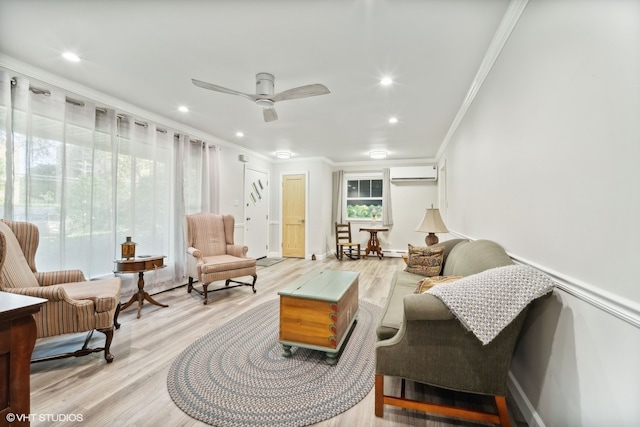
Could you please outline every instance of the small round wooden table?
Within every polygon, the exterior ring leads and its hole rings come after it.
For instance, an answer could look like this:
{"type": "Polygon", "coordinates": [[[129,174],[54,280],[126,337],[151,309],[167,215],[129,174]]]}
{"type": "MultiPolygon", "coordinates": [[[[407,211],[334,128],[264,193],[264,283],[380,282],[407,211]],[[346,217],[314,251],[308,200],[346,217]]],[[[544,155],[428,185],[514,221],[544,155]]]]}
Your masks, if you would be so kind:
{"type": "Polygon", "coordinates": [[[152,304],[162,307],[168,307],[168,305],[162,304],[153,299],[148,292],[144,291],[144,272],[165,268],[164,261],[165,256],[150,256],[148,257],[139,257],[131,259],[114,260],[116,267],[113,273],[138,273],[138,291],[132,295],[131,299],[122,306],[120,310],[124,310],[136,301],[138,302],[138,307],[137,318],[141,317],[141,309],[145,299],[152,304]]]}
{"type": "Polygon", "coordinates": [[[370,235],[364,257],[365,259],[371,251],[376,254],[380,260],[383,256],[383,255],[379,240],[377,236],[377,232],[384,232],[388,231],[388,228],[370,227],[371,228],[363,227],[358,230],[369,232],[370,235]]]}

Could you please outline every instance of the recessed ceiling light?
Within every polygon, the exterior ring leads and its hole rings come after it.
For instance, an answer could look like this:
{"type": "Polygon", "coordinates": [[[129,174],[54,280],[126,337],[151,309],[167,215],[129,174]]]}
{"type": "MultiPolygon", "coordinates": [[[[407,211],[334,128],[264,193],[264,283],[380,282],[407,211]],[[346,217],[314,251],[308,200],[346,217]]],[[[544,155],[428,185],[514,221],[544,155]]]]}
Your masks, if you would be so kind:
{"type": "Polygon", "coordinates": [[[387,86],[392,84],[393,82],[392,78],[390,77],[383,77],[380,82],[383,86],[387,86]]]}
{"type": "Polygon", "coordinates": [[[79,62],[80,60],[79,56],[72,52],[65,52],[64,54],[63,52],[63,57],[69,61],[74,62],[79,62]]]}
{"type": "Polygon", "coordinates": [[[373,151],[369,152],[370,159],[383,159],[387,157],[387,152],[385,151],[373,151]]]}
{"type": "Polygon", "coordinates": [[[188,107],[184,106],[180,106],[179,105],[178,110],[182,112],[187,112],[189,111],[188,107]]]}
{"type": "Polygon", "coordinates": [[[240,138],[244,137],[244,133],[240,131],[237,131],[235,135],[240,138]]]}
{"type": "Polygon", "coordinates": [[[291,153],[290,152],[282,151],[278,151],[280,152],[276,152],[275,155],[278,159],[288,159],[291,157],[291,153]]]}
{"type": "Polygon", "coordinates": [[[398,123],[398,118],[396,117],[390,117],[388,121],[389,123],[393,124],[398,123]]]}

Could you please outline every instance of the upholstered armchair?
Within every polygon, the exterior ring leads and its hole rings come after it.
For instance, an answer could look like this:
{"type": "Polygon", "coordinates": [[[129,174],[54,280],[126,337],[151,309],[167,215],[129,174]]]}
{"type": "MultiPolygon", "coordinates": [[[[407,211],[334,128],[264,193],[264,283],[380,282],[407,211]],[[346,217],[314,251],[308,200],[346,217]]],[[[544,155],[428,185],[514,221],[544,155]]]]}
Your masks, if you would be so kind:
{"type": "Polygon", "coordinates": [[[186,216],[187,224],[187,264],[189,279],[187,293],[194,291],[204,296],[204,304],[208,304],[208,287],[212,282],[225,280],[225,287],[211,290],[213,292],[240,286],[251,286],[254,293],[256,292],[255,283],[257,279],[256,268],[256,259],[246,257],[248,246],[234,244],[234,227],[235,221],[233,216],[208,213],[199,213],[186,216]],[[245,276],[252,276],[254,280],[250,283],[233,280],[245,276]],[[195,279],[202,284],[202,291],[192,286],[195,279]],[[229,286],[230,282],[237,285],[229,286]]]}
{"type": "Polygon", "coordinates": [[[0,277],[0,290],[30,296],[44,298],[49,300],[34,317],[37,327],[37,337],[41,338],[73,333],[88,332],[84,345],[77,351],[49,356],[31,360],[35,362],[70,357],[84,356],[91,353],[104,351],[104,357],[109,364],[115,357],[109,352],[115,328],[120,326],[117,320],[120,307],[120,295],[121,279],[116,277],[102,280],[87,281],[80,270],[69,270],[50,272],[38,272],[35,263],[35,256],[39,241],[39,230],[34,224],[3,219],[0,222],[0,232],[5,236],[5,247],[0,249],[7,253],[0,277]],[[95,329],[106,336],[104,347],[94,348],[87,347],[95,329]]]}

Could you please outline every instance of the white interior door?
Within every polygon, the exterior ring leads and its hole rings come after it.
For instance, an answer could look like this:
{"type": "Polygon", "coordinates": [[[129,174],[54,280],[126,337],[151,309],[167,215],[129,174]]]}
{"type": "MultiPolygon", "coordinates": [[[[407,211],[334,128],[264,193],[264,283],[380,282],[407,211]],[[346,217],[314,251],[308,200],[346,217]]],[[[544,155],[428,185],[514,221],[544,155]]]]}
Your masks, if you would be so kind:
{"type": "Polygon", "coordinates": [[[248,256],[256,259],[266,257],[268,252],[268,193],[268,176],[266,172],[258,170],[245,166],[245,243],[248,247],[248,256]]]}

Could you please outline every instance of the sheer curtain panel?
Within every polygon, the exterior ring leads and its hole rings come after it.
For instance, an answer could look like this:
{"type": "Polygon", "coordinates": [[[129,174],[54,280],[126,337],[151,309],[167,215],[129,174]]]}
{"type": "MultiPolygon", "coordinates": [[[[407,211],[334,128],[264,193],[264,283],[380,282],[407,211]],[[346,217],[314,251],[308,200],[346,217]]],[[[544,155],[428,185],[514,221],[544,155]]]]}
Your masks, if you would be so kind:
{"type": "MultiPolygon", "coordinates": [[[[113,275],[113,260],[120,257],[120,245],[129,235],[136,244],[136,255],[165,255],[167,268],[145,275],[145,289],[152,293],[183,283],[186,267],[184,255],[184,214],[202,211],[217,212],[219,204],[219,148],[202,141],[195,143],[189,137],[127,114],[22,76],[12,76],[10,71],[0,68],[0,209],[3,218],[36,223],[40,231],[40,244],[36,261],[40,271],[80,268],[89,279],[113,275]]],[[[122,296],[126,297],[136,290],[137,276],[128,274],[123,276],[122,296]]]]}

